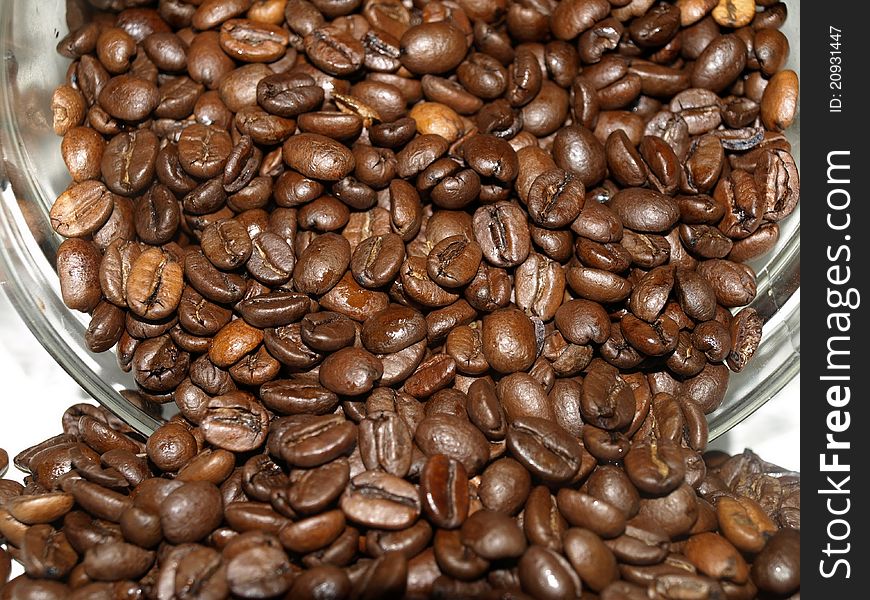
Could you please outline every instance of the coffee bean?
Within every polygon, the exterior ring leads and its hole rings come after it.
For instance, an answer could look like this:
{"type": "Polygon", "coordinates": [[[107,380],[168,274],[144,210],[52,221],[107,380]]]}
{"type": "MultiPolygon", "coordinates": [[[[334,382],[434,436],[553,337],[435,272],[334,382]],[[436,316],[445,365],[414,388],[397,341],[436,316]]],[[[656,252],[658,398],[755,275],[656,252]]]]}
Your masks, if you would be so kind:
{"type": "Polygon", "coordinates": [[[341,278],[348,267],[351,258],[349,244],[343,237],[332,233],[327,233],[318,237],[302,252],[297,261],[293,274],[293,279],[299,291],[321,295],[329,291],[341,278]]]}
{"type": "Polygon", "coordinates": [[[478,473],[489,458],[489,446],[483,434],[470,422],[455,416],[444,414],[434,414],[428,416],[419,423],[414,434],[415,441],[425,455],[430,456],[442,454],[461,463],[470,476],[478,473]]]}
{"type": "Polygon", "coordinates": [[[768,150],[761,153],[755,172],[756,185],[765,207],[765,218],[772,221],[780,220],[792,212],[796,205],[800,190],[797,170],[792,156],[787,152],[779,150],[768,150]]]}
{"type": "Polygon", "coordinates": [[[786,129],[793,123],[797,110],[797,101],[799,84],[796,72],[789,70],[785,70],[777,73],[771,78],[770,83],[765,90],[761,103],[761,116],[764,124],[769,130],[782,131],[786,129]]]}
{"type": "Polygon", "coordinates": [[[293,465],[309,468],[321,465],[347,453],[352,449],[356,441],[356,426],[340,417],[326,415],[322,416],[298,415],[291,417],[285,417],[284,421],[272,427],[273,433],[269,442],[270,452],[279,455],[293,465]]]}
{"type": "Polygon", "coordinates": [[[353,155],[348,149],[337,142],[319,134],[304,133],[293,137],[284,146],[284,160],[289,166],[307,177],[332,181],[337,181],[351,172],[355,165],[353,155]]]}
{"type": "Polygon", "coordinates": [[[325,26],[314,30],[304,38],[304,48],[310,60],[315,66],[332,75],[348,76],[361,69],[365,56],[365,49],[361,42],[345,32],[334,26],[325,26]]]}
{"type": "Polygon", "coordinates": [[[344,395],[358,395],[368,392],[383,373],[383,366],[380,360],[364,350],[353,348],[345,348],[330,355],[323,363],[320,373],[320,380],[322,385],[333,392],[344,395]]]}
{"type": "Polygon", "coordinates": [[[154,133],[147,129],[142,129],[129,133],[120,133],[111,139],[104,150],[101,165],[101,173],[106,185],[111,191],[122,195],[131,196],[145,189],[153,180],[158,149],[158,140],[154,133]]]}
{"type": "Polygon", "coordinates": [[[469,547],[476,555],[487,560],[495,560],[518,557],[525,551],[527,544],[523,531],[512,518],[501,513],[485,510],[479,510],[466,519],[460,531],[461,542],[469,547]]]}
{"type": "Polygon", "coordinates": [[[535,417],[524,417],[515,420],[509,427],[507,437],[508,447],[518,460],[536,476],[547,482],[557,483],[567,481],[576,475],[579,469],[583,450],[574,438],[552,422],[535,417]]]}
{"type": "Polygon", "coordinates": [[[466,49],[465,38],[460,30],[447,21],[426,23],[409,28],[405,31],[400,40],[402,65],[410,71],[416,74],[436,74],[450,71],[460,64],[465,55],[466,49]]]}
{"type": "Polygon", "coordinates": [[[435,283],[449,288],[460,287],[470,282],[476,274],[482,258],[482,250],[476,241],[459,236],[451,236],[441,241],[431,250],[427,262],[427,272],[435,283]]]}
{"type": "Polygon", "coordinates": [[[362,459],[367,468],[371,470],[383,470],[398,477],[404,477],[409,471],[412,457],[411,434],[405,424],[396,413],[386,411],[379,413],[371,413],[360,423],[359,436],[359,446],[362,459]]]}
{"type": "Polygon", "coordinates": [[[348,518],[365,526],[392,530],[403,529],[411,525],[420,515],[421,505],[418,491],[413,485],[393,475],[375,472],[365,472],[353,478],[348,485],[341,499],[340,504],[342,510],[348,518]]]}
{"type": "Polygon", "coordinates": [[[426,462],[420,475],[420,494],[424,513],[437,526],[446,529],[453,529],[460,526],[465,519],[469,510],[468,479],[465,470],[461,463],[454,459],[441,455],[433,455],[426,462]]]}
{"type": "Polygon", "coordinates": [[[526,217],[520,208],[514,204],[506,202],[502,202],[477,209],[474,215],[474,236],[481,247],[483,255],[492,265],[500,267],[516,266],[525,260],[530,250],[530,240],[528,231],[523,224],[526,217]]]}
{"type": "Polygon", "coordinates": [[[752,568],[753,579],[760,589],[777,594],[789,594],[799,588],[799,561],[800,539],[799,532],[793,529],[783,529],[772,537],[753,563],[752,568]]]}

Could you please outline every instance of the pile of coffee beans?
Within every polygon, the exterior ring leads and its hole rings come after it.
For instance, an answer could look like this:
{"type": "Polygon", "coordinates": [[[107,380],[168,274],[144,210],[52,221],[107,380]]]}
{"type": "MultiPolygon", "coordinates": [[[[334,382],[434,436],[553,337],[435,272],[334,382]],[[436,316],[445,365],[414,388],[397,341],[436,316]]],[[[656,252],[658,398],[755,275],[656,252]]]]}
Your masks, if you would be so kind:
{"type": "Polygon", "coordinates": [[[36,521],[6,500],[0,528],[28,569],[22,584],[166,598],[524,597],[676,600],[778,598],[798,594],[799,505],[790,479],[766,474],[754,457],[705,459],[707,417],[723,400],[730,372],[743,370],[761,342],[762,318],[748,305],[756,295],[755,273],[746,262],[771,250],[799,198],[799,176],[783,131],[796,119],[799,81],[787,62],[786,4],[769,0],[521,0],[68,0],[70,32],[57,47],[73,63],[52,100],[55,127],[73,182],[50,209],[53,226],[62,237],[56,266],[66,305],[91,315],[86,342],[95,353],[115,349],[120,367],[135,378],[137,401],[151,407],[174,403],[180,412],[145,441],[103,414],[74,409],[61,438],[18,462],[34,475],[22,506],[53,506],[36,521]]]}
{"type": "MultiPolygon", "coordinates": [[[[635,443],[622,465],[578,458],[586,466],[582,485],[549,485],[525,464],[523,456],[497,458],[479,472],[450,454],[430,454],[411,481],[393,474],[407,469],[400,452],[412,443],[400,415],[382,410],[360,425],[357,450],[339,457],[349,427],[336,417],[280,419],[263,452],[235,453],[207,444],[201,428],[190,429],[182,420],[168,422],[146,441],[103,409],[87,405],[74,405],[63,414],[63,433],[16,455],[14,464],[30,474],[23,484],[0,478],[0,532],[8,548],[0,551],[0,586],[8,579],[11,556],[21,562],[26,572],[2,588],[1,599],[62,600],[280,598],[303,600],[406,598],[470,599],[733,600],[800,598],[800,476],[766,463],[749,451],[733,457],[714,451],[703,456],[664,438],[635,443]]],[[[519,420],[515,436],[537,439],[548,448],[537,456],[538,468],[567,459],[568,436],[541,419],[519,420]]],[[[446,414],[429,418],[446,438],[476,444],[473,425],[446,414]]]]}

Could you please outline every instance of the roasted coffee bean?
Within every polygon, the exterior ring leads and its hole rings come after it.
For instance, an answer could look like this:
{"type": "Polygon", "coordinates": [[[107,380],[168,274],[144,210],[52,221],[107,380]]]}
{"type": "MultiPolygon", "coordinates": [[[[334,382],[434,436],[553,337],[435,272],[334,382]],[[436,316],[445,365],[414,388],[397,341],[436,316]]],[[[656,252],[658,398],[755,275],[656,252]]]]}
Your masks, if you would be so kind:
{"type": "Polygon", "coordinates": [[[93,233],[106,222],[113,210],[114,195],[103,184],[96,181],[85,181],[74,186],[59,196],[52,207],[49,214],[52,226],[55,231],[66,237],[83,237],[93,233]]]}
{"type": "Polygon", "coordinates": [[[763,325],[763,320],[754,308],[745,308],[738,313],[733,320],[730,327],[730,335],[732,342],[732,348],[727,360],[727,364],[732,371],[738,372],[742,370],[758,348],[760,342],[763,325]]]}
{"type": "Polygon", "coordinates": [[[118,134],[109,141],[103,153],[101,165],[101,173],[106,186],[115,193],[128,196],[132,196],[145,189],[154,178],[158,146],[157,136],[149,129],[140,129],[133,132],[118,134]]]}
{"type": "Polygon", "coordinates": [[[632,481],[640,490],[650,494],[661,495],[668,493],[677,487],[683,481],[685,474],[685,466],[678,446],[672,442],[662,439],[639,444],[635,443],[625,459],[625,466],[627,474],[632,481]]]}
{"type": "Polygon", "coordinates": [[[322,465],[351,451],[356,441],[356,427],[350,422],[338,416],[325,415],[321,416],[299,415],[290,417],[272,427],[274,433],[269,442],[270,453],[279,455],[291,465],[308,468],[322,465]]]}
{"type": "Polygon", "coordinates": [[[451,236],[443,240],[433,247],[427,260],[427,272],[434,282],[442,286],[450,288],[460,287],[470,282],[476,274],[483,255],[479,244],[462,236],[451,236]]]}
{"type": "Polygon", "coordinates": [[[557,313],[564,294],[566,284],[565,273],[559,264],[542,255],[532,252],[528,257],[515,271],[515,299],[518,307],[544,321],[550,321],[557,313]]]}
{"type": "Polygon", "coordinates": [[[258,447],[265,441],[269,428],[268,416],[264,407],[250,394],[240,391],[235,391],[213,398],[208,404],[205,416],[200,425],[206,440],[218,447],[235,452],[246,452],[258,447]]]}
{"type": "Polygon", "coordinates": [[[421,313],[411,308],[403,307],[394,307],[377,314],[365,322],[360,333],[360,338],[364,346],[373,353],[383,354],[397,352],[425,338],[426,334],[426,325],[421,313]]]}
{"type": "Polygon", "coordinates": [[[786,151],[772,149],[763,152],[760,156],[755,171],[755,181],[765,210],[764,217],[771,221],[779,221],[793,211],[797,203],[799,195],[799,178],[793,157],[786,151]]]}
{"type": "Polygon", "coordinates": [[[310,245],[299,255],[293,273],[293,280],[298,291],[318,295],[324,294],[334,287],[346,272],[351,259],[350,246],[345,237],[332,233],[326,233],[314,239],[310,245]]]}
{"type": "Polygon", "coordinates": [[[371,471],[355,476],[348,485],[340,501],[341,509],[349,519],[368,527],[395,530],[407,528],[418,518],[421,512],[421,504],[418,491],[413,485],[393,475],[371,471]]]}
{"type": "Polygon", "coordinates": [[[259,105],[268,112],[284,118],[291,118],[318,108],[322,104],[324,97],[324,90],[318,86],[313,78],[302,73],[284,73],[271,75],[260,80],[257,85],[257,100],[259,105]]]}
{"type": "Polygon", "coordinates": [[[750,302],[755,296],[756,291],[755,276],[751,268],[745,265],[718,259],[712,259],[698,264],[698,272],[713,288],[717,301],[727,307],[744,305],[750,302]]]}
{"type": "Polygon", "coordinates": [[[465,38],[461,30],[448,21],[437,21],[414,26],[406,30],[400,39],[402,65],[414,74],[437,74],[450,71],[459,65],[465,56],[467,48],[465,38]]]}
{"type": "Polygon", "coordinates": [[[352,348],[343,348],[327,357],[320,369],[320,381],[323,386],[338,394],[349,396],[361,395],[371,390],[375,382],[383,375],[383,364],[378,358],[362,349],[352,348]]]}
{"type": "Polygon", "coordinates": [[[521,311],[510,307],[498,310],[484,317],[481,338],[484,357],[492,368],[501,373],[508,373],[527,370],[535,360],[537,353],[537,335],[534,323],[521,311]]]}
{"type": "Polygon", "coordinates": [[[509,514],[516,514],[524,505],[531,490],[531,479],[527,471],[516,461],[510,458],[503,458],[491,464],[482,474],[480,484],[477,491],[478,496],[486,509],[509,514]]]}
{"type": "Polygon", "coordinates": [[[290,139],[284,146],[283,152],[285,162],[292,168],[307,177],[331,181],[337,181],[350,173],[355,165],[353,154],[345,147],[339,143],[322,135],[309,133],[302,133],[290,139]]]}
{"type": "Polygon", "coordinates": [[[752,566],[753,579],[760,589],[777,594],[789,594],[798,589],[800,581],[799,566],[800,536],[798,530],[790,529],[782,529],[770,539],[764,549],[756,558],[752,566]]]}
{"type": "Polygon", "coordinates": [[[363,462],[369,470],[381,470],[399,477],[404,477],[409,472],[412,456],[412,441],[411,434],[402,420],[396,413],[385,411],[366,414],[366,418],[359,424],[359,449],[363,462]]]}
{"type": "Polygon", "coordinates": [[[549,421],[534,417],[524,417],[515,420],[508,428],[507,441],[508,447],[518,460],[536,476],[546,482],[557,483],[569,481],[579,471],[583,452],[582,448],[576,440],[558,426],[549,421]]]}
{"type": "Polygon", "coordinates": [[[487,510],[480,510],[471,515],[463,524],[460,533],[461,542],[467,546],[478,556],[487,560],[495,560],[518,557],[525,551],[527,544],[523,533],[516,521],[507,515],[487,510]]]}
{"type": "Polygon", "coordinates": [[[525,260],[530,250],[530,238],[525,223],[526,217],[522,210],[516,205],[506,201],[478,208],[474,215],[474,237],[480,245],[484,257],[493,265],[499,267],[509,267],[518,265],[525,260]]]}
{"type": "Polygon", "coordinates": [[[528,204],[530,216],[535,223],[543,227],[552,228],[564,227],[575,220],[583,207],[585,200],[585,191],[582,183],[571,173],[557,168],[543,173],[536,178],[529,191],[528,204]]]}
{"type": "Polygon", "coordinates": [[[266,294],[245,299],[237,304],[236,308],[247,323],[258,328],[280,327],[300,320],[311,309],[311,300],[303,294],[292,292],[271,292],[266,294]]]}
{"type": "Polygon", "coordinates": [[[547,398],[546,391],[531,375],[524,373],[513,373],[500,380],[497,387],[497,394],[509,423],[521,417],[538,417],[544,419],[552,419],[552,409],[547,398]]]}
{"type": "Polygon", "coordinates": [[[365,56],[365,49],[362,43],[348,33],[334,26],[323,26],[314,30],[304,38],[304,49],[310,61],[318,68],[331,75],[346,76],[353,74],[362,67],[365,56]]]}
{"type": "Polygon", "coordinates": [[[631,422],[635,408],[635,400],[631,389],[620,375],[617,369],[599,360],[591,366],[584,380],[583,389],[580,404],[580,411],[585,421],[606,430],[615,430],[623,428],[631,422]]]}
{"type": "Polygon", "coordinates": [[[791,70],[783,70],[775,74],[771,79],[769,84],[765,89],[761,102],[761,115],[762,121],[767,128],[774,131],[782,131],[788,128],[793,122],[796,116],[799,85],[796,73],[791,70]]]}
{"type": "Polygon", "coordinates": [[[433,414],[423,419],[418,425],[414,436],[417,444],[426,456],[442,454],[461,463],[470,476],[476,475],[488,460],[489,456],[489,445],[480,430],[469,422],[459,417],[445,414],[433,414]]]}
{"type": "Polygon", "coordinates": [[[427,517],[437,526],[446,529],[453,529],[459,527],[466,518],[469,508],[468,479],[463,465],[456,460],[442,455],[433,455],[426,462],[420,476],[420,493],[423,511],[427,517]]]}

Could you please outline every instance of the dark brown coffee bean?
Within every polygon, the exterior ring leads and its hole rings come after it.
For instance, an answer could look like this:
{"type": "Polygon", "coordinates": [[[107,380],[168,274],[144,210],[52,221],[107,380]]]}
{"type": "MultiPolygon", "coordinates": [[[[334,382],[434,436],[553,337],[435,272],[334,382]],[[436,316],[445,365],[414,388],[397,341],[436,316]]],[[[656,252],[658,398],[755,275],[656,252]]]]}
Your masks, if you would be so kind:
{"type": "Polygon", "coordinates": [[[516,266],[525,260],[530,250],[530,240],[528,231],[524,224],[527,217],[517,205],[507,202],[501,202],[496,204],[478,208],[474,215],[474,236],[481,247],[483,255],[492,265],[500,267],[516,266]]]}
{"type": "Polygon", "coordinates": [[[552,419],[552,408],[549,403],[545,390],[531,375],[524,373],[513,373],[500,380],[497,387],[497,394],[509,422],[524,417],[536,417],[544,419],[552,419]]]}
{"type": "Polygon", "coordinates": [[[365,48],[361,42],[349,34],[334,26],[324,26],[314,30],[304,38],[304,48],[309,59],[315,66],[332,75],[345,76],[353,74],[362,67],[365,56],[365,48]]]}
{"type": "Polygon", "coordinates": [[[121,133],[112,138],[107,145],[104,151],[101,164],[101,171],[105,184],[111,191],[122,195],[131,196],[145,189],[153,180],[158,149],[158,140],[155,134],[147,129],[141,129],[130,133],[121,133]]]}
{"type": "Polygon", "coordinates": [[[52,207],[49,214],[53,229],[65,237],[83,237],[93,233],[106,222],[113,210],[114,195],[103,184],[96,181],[86,181],[75,185],[59,196],[52,207]]]}
{"type": "Polygon", "coordinates": [[[132,75],[119,75],[108,80],[99,93],[99,104],[110,115],[115,118],[126,121],[140,121],[146,118],[157,107],[159,100],[159,95],[157,87],[154,83],[132,75]]]}
{"type": "Polygon", "coordinates": [[[478,556],[487,560],[494,560],[518,557],[525,551],[527,544],[522,531],[514,519],[507,515],[486,510],[480,510],[471,515],[464,523],[460,532],[461,542],[466,545],[478,556]]]}
{"type": "Polygon", "coordinates": [[[800,540],[799,531],[787,528],[780,531],[770,539],[764,549],[756,558],[752,566],[752,576],[759,588],[777,594],[790,594],[799,588],[799,562],[800,540]]]}
{"type": "MultiPolygon", "coordinates": [[[[622,534],[626,526],[626,519],[620,510],[607,502],[597,499],[585,493],[567,488],[561,488],[557,495],[557,502],[560,512],[571,525],[587,529],[603,538],[613,538],[622,534]]],[[[569,540],[565,538],[566,550],[569,545],[569,540]]]]}
{"type": "Polygon", "coordinates": [[[349,149],[334,140],[318,134],[304,133],[293,137],[285,143],[283,151],[285,161],[290,167],[308,177],[330,181],[336,181],[346,176],[354,169],[355,163],[353,156],[349,149]]]}
{"type": "Polygon", "coordinates": [[[179,304],[183,289],[183,269],[169,254],[153,247],[145,251],[133,262],[126,284],[126,303],[135,314],[148,319],[163,319],[172,314],[179,304]]]}
{"type": "Polygon", "coordinates": [[[247,62],[271,62],[278,59],[284,54],[286,45],[290,42],[287,31],[277,26],[246,19],[231,19],[226,21],[221,25],[219,41],[222,49],[231,57],[247,62]]]}
{"type": "Polygon", "coordinates": [[[529,191],[528,204],[530,216],[535,223],[543,227],[552,228],[564,227],[575,220],[583,207],[585,200],[585,190],[582,183],[571,173],[557,168],[543,173],[536,178],[529,191]]]}
{"type": "Polygon", "coordinates": [[[651,494],[660,495],[668,493],[681,484],[685,475],[685,466],[678,446],[667,440],[659,439],[639,444],[635,443],[625,459],[626,472],[631,480],[640,490],[651,494]]]}
{"type": "Polygon", "coordinates": [[[469,422],[456,416],[444,414],[434,414],[422,420],[416,428],[415,440],[423,453],[430,457],[437,454],[442,454],[461,463],[467,472],[472,476],[478,473],[489,458],[489,445],[481,432],[469,422]]]}
{"type": "Polygon", "coordinates": [[[731,33],[717,38],[710,43],[701,54],[695,64],[692,73],[692,87],[707,88],[717,93],[722,91],[735,80],[745,67],[747,54],[746,47],[741,38],[731,33]]]}
{"type": "Polygon", "coordinates": [[[577,441],[561,428],[547,420],[531,417],[516,419],[509,427],[507,437],[508,448],[521,463],[536,476],[545,481],[555,483],[568,481],[578,473],[583,451],[577,441]]]}
{"type": "Polygon", "coordinates": [[[763,320],[754,308],[745,308],[736,314],[730,326],[730,335],[732,342],[731,351],[727,359],[727,364],[732,371],[740,372],[752,358],[759,346],[762,334],[763,320]]]}
{"type": "Polygon", "coordinates": [[[585,585],[597,592],[602,592],[613,582],[617,580],[618,574],[616,559],[611,551],[598,536],[588,529],[572,528],[565,532],[564,540],[566,556],[585,585]]]}
{"type": "Polygon", "coordinates": [[[178,143],[179,159],[184,170],[195,177],[204,178],[214,177],[221,174],[232,150],[232,143],[228,134],[223,129],[196,124],[188,127],[183,131],[178,143]]]}
{"type": "Polygon", "coordinates": [[[413,309],[404,307],[393,307],[385,311],[374,315],[365,322],[360,333],[360,338],[364,346],[373,353],[382,354],[397,352],[425,338],[426,334],[426,324],[421,313],[413,309]]]}
{"type": "Polygon", "coordinates": [[[698,267],[698,273],[707,280],[713,288],[718,302],[726,307],[741,306],[749,303],[755,296],[756,289],[754,272],[748,266],[719,259],[713,259],[700,263],[698,267]]]}
{"type": "Polygon", "coordinates": [[[453,288],[462,286],[470,282],[476,274],[483,255],[479,244],[462,236],[451,236],[443,240],[433,247],[427,260],[427,272],[434,282],[445,287],[453,288]]]}
{"type": "Polygon", "coordinates": [[[340,501],[341,509],[349,519],[369,527],[394,530],[407,528],[420,516],[421,506],[418,490],[410,483],[390,474],[370,471],[356,476],[349,483],[340,501]]]}
{"type": "Polygon", "coordinates": [[[465,56],[467,48],[465,38],[460,30],[448,21],[440,21],[417,25],[406,30],[400,39],[402,65],[414,74],[437,74],[450,71],[459,65],[465,56]]]}
{"type": "Polygon", "coordinates": [[[346,239],[338,234],[326,233],[316,238],[299,256],[293,273],[293,281],[300,292],[322,295],[335,286],[345,273],[350,262],[350,246],[346,239]]]}
{"type": "Polygon", "coordinates": [[[550,321],[557,312],[565,291],[566,281],[564,272],[559,264],[542,255],[532,252],[528,257],[515,271],[516,283],[515,293],[517,306],[528,313],[537,317],[544,321],[550,321]]]}
{"type": "Polygon", "coordinates": [[[764,151],[760,156],[755,171],[755,182],[764,207],[764,218],[771,221],[777,221],[789,215],[794,209],[798,201],[800,188],[799,176],[792,155],[785,151],[772,149],[764,151]]]}
{"type": "Polygon", "coordinates": [[[292,465],[307,468],[319,466],[350,452],[356,442],[356,428],[354,424],[337,415],[312,416],[308,414],[289,417],[272,427],[274,433],[269,440],[270,453],[279,455],[292,465]]]}
{"type": "Polygon", "coordinates": [[[634,415],[635,401],[629,385],[620,377],[618,370],[602,362],[596,362],[589,371],[584,380],[583,391],[580,407],[584,420],[606,430],[620,429],[629,423],[634,415]]]}
{"type": "Polygon", "coordinates": [[[466,518],[469,507],[468,480],[465,469],[460,462],[442,455],[433,455],[426,462],[420,476],[420,494],[424,513],[436,526],[446,529],[453,529],[459,527],[466,518]]]}
{"type": "Polygon", "coordinates": [[[73,127],[64,134],[61,146],[61,154],[73,181],[78,183],[91,179],[97,179],[100,175],[100,166],[106,143],[101,135],[93,129],[85,127],[73,127]]]}
{"type": "Polygon", "coordinates": [[[582,586],[580,578],[567,560],[561,555],[551,550],[536,546],[530,546],[520,559],[518,565],[520,580],[524,589],[536,598],[573,598],[580,597],[580,591],[582,586]]]}
{"type": "Polygon", "coordinates": [[[440,286],[431,279],[428,273],[426,258],[413,256],[406,259],[400,271],[400,282],[405,293],[410,299],[427,307],[439,307],[451,304],[459,298],[458,294],[450,291],[440,286]]]}
{"type": "Polygon", "coordinates": [[[359,444],[360,452],[363,462],[369,470],[381,470],[399,477],[404,477],[409,472],[412,456],[412,441],[411,434],[401,418],[395,413],[387,411],[368,414],[359,425],[359,444]]]}
{"type": "Polygon", "coordinates": [[[527,370],[534,361],[537,351],[537,340],[534,324],[521,310],[506,308],[494,312],[484,318],[482,334],[483,353],[488,363],[497,371],[503,373],[508,373],[527,370]]]}
{"type": "Polygon", "coordinates": [[[205,416],[200,425],[206,440],[218,447],[235,452],[246,452],[258,447],[265,441],[269,428],[268,416],[264,407],[246,392],[236,391],[215,397],[209,402],[205,416]]]}

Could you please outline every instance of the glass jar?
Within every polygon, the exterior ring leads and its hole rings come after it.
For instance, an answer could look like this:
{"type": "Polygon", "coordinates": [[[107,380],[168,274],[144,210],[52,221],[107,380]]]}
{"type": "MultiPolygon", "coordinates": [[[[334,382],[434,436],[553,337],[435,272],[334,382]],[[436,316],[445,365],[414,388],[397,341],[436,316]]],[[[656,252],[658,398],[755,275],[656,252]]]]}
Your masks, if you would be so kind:
{"type": "MultiPolygon", "coordinates": [[[[64,0],[5,0],[0,6],[0,47],[4,53],[0,78],[0,276],[4,290],[26,324],[54,359],[95,399],[139,431],[151,432],[175,405],[153,405],[136,392],[132,377],[117,366],[114,351],[95,355],[86,348],[84,338],[88,317],[64,307],[53,265],[60,238],[50,227],[48,211],[54,200],[68,185],[69,177],[59,152],[60,140],[53,132],[50,102],[54,88],[63,81],[70,62],[56,53],[55,45],[67,32],[64,0]]],[[[720,408],[709,416],[711,439],[721,435],[764,404],[798,373],[800,366],[800,209],[780,224],[781,236],[773,252],[751,263],[758,275],[758,295],[752,304],[765,319],[764,338],[755,358],[742,373],[732,374],[727,395],[720,408]]],[[[799,1],[787,0],[789,15],[784,31],[792,44],[788,67],[799,72],[799,1]]],[[[799,118],[788,134],[799,166],[799,118]]]]}

